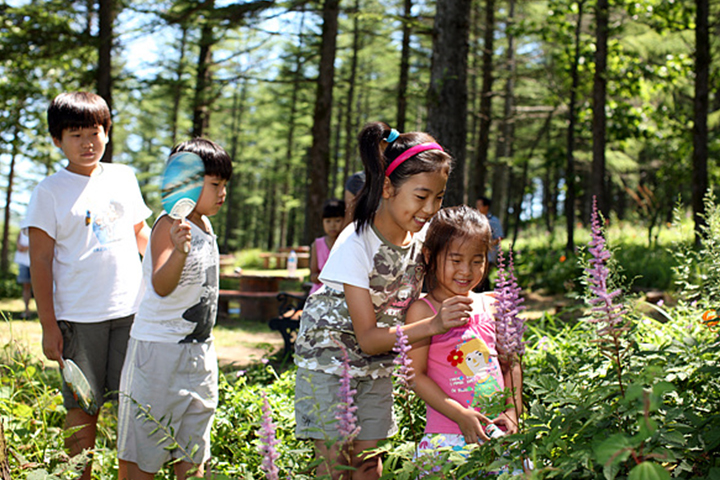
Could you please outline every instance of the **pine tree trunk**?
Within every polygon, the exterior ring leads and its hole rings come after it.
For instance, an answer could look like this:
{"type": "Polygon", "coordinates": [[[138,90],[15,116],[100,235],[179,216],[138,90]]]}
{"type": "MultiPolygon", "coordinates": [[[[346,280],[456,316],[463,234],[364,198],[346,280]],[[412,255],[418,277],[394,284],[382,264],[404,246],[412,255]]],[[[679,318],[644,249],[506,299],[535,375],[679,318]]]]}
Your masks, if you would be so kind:
{"type": "Polygon", "coordinates": [[[595,63],[593,94],[593,155],[590,188],[591,195],[596,198],[599,211],[607,218],[609,207],[607,200],[606,183],[606,160],[605,156],[606,138],[606,115],[605,111],[607,82],[606,75],[609,9],[608,0],[597,0],[596,9],[596,40],[595,63]]]}
{"type": "Polygon", "coordinates": [[[574,146],[576,115],[576,100],[579,81],[578,67],[580,54],[580,34],[582,23],[582,17],[584,0],[578,1],[578,15],[575,30],[575,53],[572,61],[571,70],[571,81],[572,83],[568,108],[569,109],[566,151],[566,189],[565,210],[567,233],[566,252],[572,253],[574,249],[575,205],[575,180],[574,157],[574,146]]]}
{"type": "Polygon", "coordinates": [[[314,238],[320,236],[323,230],[320,219],[322,218],[322,205],[327,196],[332,112],[332,106],[334,79],[334,65],[338,27],[339,0],[325,0],[323,8],[323,21],[319,73],[317,81],[317,92],[313,117],[312,140],[307,168],[309,181],[307,197],[304,239],[304,243],[308,244],[314,238]]]}
{"type": "MultiPolygon", "coordinates": [[[[483,45],[482,78],[483,76],[480,104],[480,125],[476,149],[474,183],[475,197],[485,196],[485,189],[489,143],[489,135],[492,122],[492,91],[494,78],[493,73],[493,65],[495,22],[495,0],[486,0],[484,41],[483,45]]],[[[476,199],[470,199],[472,203],[476,199]]]]}
{"type": "Polygon", "coordinates": [[[707,124],[709,93],[709,69],[711,61],[709,39],[709,0],[696,0],[696,56],[693,139],[692,202],[696,245],[702,241],[703,227],[706,223],[704,217],[705,212],[704,199],[708,189],[708,128],[707,124]]]}
{"type": "Polygon", "coordinates": [[[467,76],[469,29],[469,23],[472,0],[447,0],[438,3],[434,26],[431,76],[428,103],[428,132],[436,138],[455,159],[455,165],[448,181],[444,204],[450,206],[465,203],[465,162],[467,123],[467,76]]]}
{"type": "Polygon", "coordinates": [[[409,78],[410,39],[411,35],[411,24],[412,18],[411,14],[412,6],[412,0],[404,0],[404,4],[402,20],[403,27],[402,29],[403,33],[401,51],[400,70],[399,75],[398,92],[397,115],[395,128],[400,132],[405,132],[405,121],[407,113],[407,90],[409,78]]]}
{"type": "MultiPolygon", "coordinates": [[[[113,36],[114,4],[114,0],[99,0],[98,4],[99,8],[99,30],[98,34],[99,38],[98,59],[97,84],[98,94],[104,98],[112,114],[113,105],[112,96],[112,52],[113,36]]],[[[112,131],[102,159],[103,162],[111,163],[113,159],[113,154],[112,131]]]]}

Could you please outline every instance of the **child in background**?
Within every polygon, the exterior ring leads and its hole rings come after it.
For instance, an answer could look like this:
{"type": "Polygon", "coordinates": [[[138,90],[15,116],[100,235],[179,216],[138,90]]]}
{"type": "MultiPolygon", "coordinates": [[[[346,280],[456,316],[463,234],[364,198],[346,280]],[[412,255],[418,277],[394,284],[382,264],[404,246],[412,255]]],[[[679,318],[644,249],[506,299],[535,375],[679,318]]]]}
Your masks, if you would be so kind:
{"type": "MultiPolygon", "coordinates": [[[[102,97],[85,91],[59,94],[51,103],[47,112],[48,125],[53,142],[69,160],[67,166],[41,181],[33,192],[21,228],[28,230],[30,248],[32,285],[43,334],[43,350],[46,357],[64,366],[62,358],[72,359],[85,374],[100,405],[116,397],[130,329],[138,304],[142,282],[139,252],[144,254],[148,231],[145,220],[151,213],[144,202],[134,172],[126,165],[101,162],[111,127],[111,112],[102,97]]],[[[66,438],[65,443],[72,456],[95,446],[98,414],[90,415],[81,409],[67,384],[63,382],[63,401],[67,410],[66,428],[77,430],[66,438]]],[[[92,464],[88,464],[81,479],[90,480],[92,464]]]]}
{"type": "Polygon", "coordinates": [[[216,318],[219,276],[219,256],[216,238],[208,217],[217,214],[225,199],[227,182],[232,173],[232,161],[224,149],[209,140],[197,138],[177,145],[171,153],[192,152],[202,158],[205,167],[204,186],[195,208],[185,220],[173,220],[166,213],[160,216],[153,227],[147,253],[143,262],[143,272],[147,288],[130,334],[127,357],[122,372],[118,420],[118,436],[119,480],[151,480],[167,460],[173,459],[176,478],[183,480],[190,474],[202,477],[205,463],[210,457],[210,432],[218,398],[218,369],[212,334],[212,329],[216,318]],[[164,433],[140,410],[140,406],[149,409],[149,415],[174,431],[173,439],[161,441],[164,433]],[[177,441],[179,446],[171,450],[172,441],[177,441]],[[185,248],[188,241],[191,246],[188,253],[185,248]]]}
{"type": "Polygon", "coordinates": [[[24,304],[24,311],[21,315],[21,318],[26,319],[30,318],[30,313],[29,306],[32,295],[32,291],[30,269],[29,240],[23,230],[20,230],[17,239],[14,260],[18,266],[19,272],[17,278],[17,282],[22,285],[23,289],[22,296],[24,304]]]}
{"type": "Polygon", "coordinates": [[[379,456],[363,453],[397,431],[393,414],[392,377],[394,355],[391,351],[396,341],[396,329],[402,327],[411,343],[466,323],[470,300],[460,296],[443,305],[442,314],[404,326],[406,309],[420,294],[424,273],[421,248],[426,224],[441,206],[452,159],[427,133],[415,132],[400,134],[382,122],[367,124],[359,134],[359,147],[366,174],[366,182],[358,197],[354,213],[354,222],[340,234],[320,275],[324,287],[308,297],[302,313],[294,358],[297,365],[295,408],[297,437],[314,439],[317,457],[323,460],[318,467],[317,475],[329,474],[333,478],[378,479],[383,467],[379,456]],[[349,445],[340,436],[335,416],[339,399],[343,352],[347,352],[357,417],[360,432],[349,445]],[[351,466],[355,472],[335,468],[343,465],[351,466]]]}
{"type": "Polygon", "coordinates": [[[317,291],[323,284],[319,281],[319,275],[328,258],[330,250],[333,246],[344,225],[345,206],[345,202],[337,199],[331,199],[324,202],[322,215],[323,221],[323,228],[326,235],[317,238],[313,243],[311,247],[310,274],[310,280],[313,284],[310,293],[317,291]]]}
{"type": "Polygon", "coordinates": [[[494,300],[490,294],[478,294],[471,291],[487,275],[488,265],[487,256],[492,244],[490,226],[486,217],[466,205],[441,210],[431,221],[423,248],[428,284],[428,294],[412,305],[408,312],[406,322],[409,326],[436,315],[444,303],[453,298],[467,298],[472,300],[472,310],[469,322],[438,335],[414,343],[409,354],[415,374],[415,391],[426,403],[426,425],[425,434],[418,447],[421,451],[441,447],[449,447],[459,450],[469,444],[488,441],[490,424],[499,424],[509,433],[516,433],[520,398],[521,377],[519,363],[511,370],[510,365],[499,362],[496,349],[495,321],[493,317],[494,300]],[[482,397],[488,398],[511,385],[516,387],[516,395],[505,402],[515,405],[493,420],[473,406],[482,397]]]}

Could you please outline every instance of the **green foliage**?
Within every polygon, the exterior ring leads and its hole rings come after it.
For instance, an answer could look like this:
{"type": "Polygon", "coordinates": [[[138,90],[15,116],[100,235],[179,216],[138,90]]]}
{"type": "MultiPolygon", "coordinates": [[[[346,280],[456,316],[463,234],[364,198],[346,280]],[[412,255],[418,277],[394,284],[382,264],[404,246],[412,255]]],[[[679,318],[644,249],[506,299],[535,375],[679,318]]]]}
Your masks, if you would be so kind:
{"type": "Polygon", "coordinates": [[[17,277],[15,273],[9,272],[0,275],[0,298],[19,298],[22,294],[22,286],[17,283],[17,277]]]}
{"type": "MultiPolygon", "coordinates": [[[[705,199],[705,217],[706,225],[702,226],[702,243],[699,249],[688,243],[676,243],[672,251],[677,261],[677,265],[674,269],[677,278],[676,282],[682,299],[687,302],[696,302],[706,308],[717,308],[720,300],[720,208],[715,202],[715,197],[710,191],[705,199]]],[[[679,223],[679,210],[675,211],[675,224],[679,223]]]]}

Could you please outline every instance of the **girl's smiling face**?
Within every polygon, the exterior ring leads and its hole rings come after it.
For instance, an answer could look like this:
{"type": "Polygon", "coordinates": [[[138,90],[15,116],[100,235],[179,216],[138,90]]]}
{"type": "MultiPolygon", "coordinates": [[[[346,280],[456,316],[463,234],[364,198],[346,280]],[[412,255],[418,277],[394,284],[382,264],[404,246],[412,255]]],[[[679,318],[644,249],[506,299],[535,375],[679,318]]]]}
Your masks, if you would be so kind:
{"type": "Polygon", "coordinates": [[[410,239],[411,234],[419,232],[435,213],[441,208],[448,176],[447,168],[440,171],[421,173],[412,176],[399,187],[395,188],[386,176],[383,191],[382,202],[375,218],[375,226],[386,239],[396,245],[405,245],[410,239]]]}
{"type": "Polygon", "coordinates": [[[485,250],[480,241],[475,241],[471,238],[453,238],[445,250],[438,255],[436,272],[437,286],[433,290],[433,296],[440,301],[455,295],[468,295],[471,290],[476,287],[483,278],[486,270],[486,257],[485,250]]]}

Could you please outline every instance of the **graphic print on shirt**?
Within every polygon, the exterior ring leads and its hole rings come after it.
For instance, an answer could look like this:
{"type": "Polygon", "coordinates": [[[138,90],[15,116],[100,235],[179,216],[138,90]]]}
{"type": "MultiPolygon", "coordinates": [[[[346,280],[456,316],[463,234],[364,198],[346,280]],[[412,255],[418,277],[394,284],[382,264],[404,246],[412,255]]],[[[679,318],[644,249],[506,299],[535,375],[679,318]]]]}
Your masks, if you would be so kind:
{"type": "MultiPolygon", "coordinates": [[[[217,265],[212,265],[206,268],[199,260],[205,255],[187,257],[190,262],[186,266],[179,284],[196,283],[202,285],[202,294],[199,302],[189,308],[183,313],[182,318],[195,324],[195,329],[178,343],[205,342],[211,334],[215,321],[217,308],[218,286],[217,265]]],[[[196,251],[203,249],[213,250],[212,245],[206,239],[193,237],[191,244],[191,249],[197,249],[196,251]]]]}
{"type": "MultiPolygon", "coordinates": [[[[466,339],[449,352],[446,361],[459,370],[458,376],[450,379],[450,384],[459,386],[468,385],[463,388],[469,391],[474,391],[474,396],[480,396],[487,397],[491,396],[501,388],[492,374],[498,366],[497,359],[490,355],[490,350],[484,340],[479,337],[473,336],[466,339]]],[[[458,391],[454,387],[452,391],[458,391]]]]}
{"type": "Polygon", "coordinates": [[[120,240],[123,234],[122,232],[116,231],[116,226],[125,213],[123,205],[119,201],[111,200],[105,207],[98,211],[87,210],[85,217],[85,221],[86,225],[91,224],[93,232],[101,245],[105,245],[120,240]]]}

